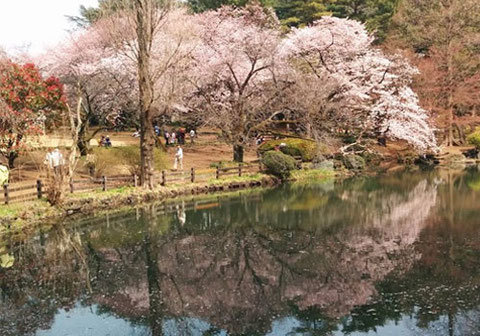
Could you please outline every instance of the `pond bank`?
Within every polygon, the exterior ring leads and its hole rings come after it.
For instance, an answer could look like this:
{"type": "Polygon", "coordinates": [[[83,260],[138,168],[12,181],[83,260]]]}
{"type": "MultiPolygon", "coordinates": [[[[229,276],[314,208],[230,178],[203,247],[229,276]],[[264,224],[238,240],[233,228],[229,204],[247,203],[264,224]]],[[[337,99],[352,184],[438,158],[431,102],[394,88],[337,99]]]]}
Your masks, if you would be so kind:
{"type": "MultiPolygon", "coordinates": [[[[202,183],[193,183],[185,185],[173,185],[165,187],[159,187],[153,190],[144,190],[140,188],[124,187],[103,191],[93,191],[75,194],[69,194],[61,206],[50,206],[46,200],[38,200],[27,203],[0,207],[0,236],[6,235],[30,232],[39,228],[41,224],[76,218],[87,215],[94,215],[98,213],[126,207],[165,201],[188,196],[197,196],[248,189],[273,187],[282,183],[279,179],[273,176],[260,173],[259,174],[228,178],[223,180],[214,180],[202,183]]],[[[291,180],[305,183],[330,178],[334,178],[340,174],[334,172],[322,170],[302,170],[294,173],[291,180]]]]}
{"type": "Polygon", "coordinates": [[[205,183],[195,183],[179,186],[160,187],[153,190],[144,190],[140,188],[124,187],[104,191],[97,191],[68,195],[66,200],[59,206],[50,206],[46,200],[39,200],[0,207],[0,235],[18,233],[24,231],[35,230],[41,223],[58,221],[73,217],[95,214],[97,212],[111,210],[126,206],[132,206],[178,198],[184,196],[204,195],[212,193],[273,186],[281,183],[277,178],[262,174],[256,174],[239,178],[233,178],[205,183]]]}

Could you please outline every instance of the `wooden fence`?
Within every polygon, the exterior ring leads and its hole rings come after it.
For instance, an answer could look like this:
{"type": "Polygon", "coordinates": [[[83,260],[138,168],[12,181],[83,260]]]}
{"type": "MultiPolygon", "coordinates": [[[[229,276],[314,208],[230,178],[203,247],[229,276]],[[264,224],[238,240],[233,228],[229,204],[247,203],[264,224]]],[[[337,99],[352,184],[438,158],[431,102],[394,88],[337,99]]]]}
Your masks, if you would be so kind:
{"type": "MultiPolygon", "coordinates": [[[[192,168],[188,171],[168,171],[164,170],[159,174],[155,176],[155,183],[164,186],[175,184],[185,184],[211,181],[213,179],[220,179],[224,177],[240,176],[258,173],[261,167],[257,164],[240,164],[234,167],[199,170],[192,168]]],[[[100,178],[92,178],[74,179],[69,182],[69,187],[70,193],[93,191],[97,190],[106,191],[113,188],[117,188],[127,186],[138,187],[140,180],[137,175],[118,175],[116,176],[103,176],[100,178]]],[[[43,198],[46,191],[44,180],[38,179],[35,184],[5,184],[3,187],[3,201],[0,196],[0,203],[8,204],[29,201],[43,198]]]]}

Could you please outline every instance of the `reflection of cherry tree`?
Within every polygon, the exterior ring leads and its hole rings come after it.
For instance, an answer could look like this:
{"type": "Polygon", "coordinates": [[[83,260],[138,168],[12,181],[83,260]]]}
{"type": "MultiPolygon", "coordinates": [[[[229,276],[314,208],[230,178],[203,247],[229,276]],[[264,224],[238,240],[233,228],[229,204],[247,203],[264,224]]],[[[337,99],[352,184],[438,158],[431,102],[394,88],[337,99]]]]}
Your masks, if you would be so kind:
{"type": "MultiPolygon", "coordinates": [[[[167,319],[174,319],[176,327],[192,331],[196,326],[189,317],[200,319],[217,328],[227,330],[231,333],[268,332],[275,317],[290,315],[294,310],[299,317],[315,312],[329,322],[346,315],[355,307],[367,304],[377,293],[377,283],[386,279],[393,270],[400,275],[410,270],[419,255],[413,244],[430,216],[429,211],[436,202],[436,187],[421,179],[397,189],[385,179],[380,189],[367,188],[368,180],[356,185],[346,182],[335,189],[313,189],[311,196],[322,201],[309,203],[308,208],[302,208],[307,190],[294,188],[247,197],[240,197],[220,202],[220,207],[188,213],[184,225],[174,216],[157,216],[159,209],[154,206],[139,212],[138,218],[121,213],[106,226],[94,225],[76,245],[83,254],[78,254],[69,241],[50,241],[58,247],[47,254],[31,245],[29,255],[36,255],[47,267],[37,275],[24,269],[10,277],[12,284],[16,275],[29,274],[31,282],[13,291],[29,293],[33,298],[41,298],[58,292],[69,300],[56,302],[50,316],[43,319],[50,321],[57,306],[68,306],[81,295],[79,287],[87,288],[86,274],[90,274],[92,295],[88,295],[88,301],[98,304],[102,310],[130,320],[148,324],[153,335],[161,335],[167,319]],[[70,280],[70,292],[59,291],[54,285],[62,282],[63,277],[70,280]],[[415,202],[420,202],[427,209],[419,215],[410,209],[415,202]],[[355,221],[346,212],[347,207],[358,215],[355,221]],[[39,282],[43,284],[43,292],[33,290],[39,282]],[[374,215],[379,211],[384,212],[384,216],[374,215]],[[89,267],[86,273],[84,259],[89,267]]],[[[11,311],[19,312],[16,300],[11,302],[11,311]]],[[[333,330],[338,323],[333,322],[327,329],[333,330]]]]}
{"type": "Polygon", "coordinates": [[[79,234],[75,232],[67,232],[63,227],[49,233],[48,238],[41,233],[38,241],[33,241],[16,250],[14,254],[16,262],[10,270],[4,273],[0,270],[1,303],[0,308],[0,334],[7,336],[32,335],[39,329],[48,329],[53,321],[54,316],[59,306],[67,308],[72,307],[76,297],[80,297],[85,287],[87,291],[91,290],[89,272],[85,251],[79,234]]]}
{"type": "MultiPolygon", "coordinates": [[[[294,303],[301,311],[313,306],[319,307],[325,315],[333,318],[346,315],[355,306],[365,304],[376,293],[375,282],[381,280],[394,269],[407,271],[417,257],[412,245],[428,215],[428,210],[419,218],[415,212],[409,210],[412,204],[421,200],[429,210],[435,203],[435,188],[426,181],[420,181],[410,192],[401,196],[397,193],[378,195],[378,206],[388,215],[376,219],[370,212],[361,220],[367,220],[353,229],[343,228],[333,234],[326,235],[319,230],[296,228],[285,229],[256,224],[254,209],[259,203],[244,203],[235,207],[226,206],[202,215],[212,224],[230,221],[235,224],[235,228],[221,229],[217,232],[189,234],[188,221],[184,229],[178,224],[177,233],[156,237],[148,249],[155,245],[155,254],[150,251],[148,260],[155,259],[158,266],[155,277],[163,305],[162,310],[170,316],[191,316],[200,317],[220,328],[239,333],[255,330],[268,330],[272,316],[287,314],[289,302],[294,303]]],[[[144,280],[119,289],[113,286],[111,295],[103,300],[108,306],[119,299],[115,293],[122,292],[122,300],[137,316],[148,315],[152,294],[152,282],[144,280]]],[[[128,260],[125,265],[131,265],[135,256],[119,251],[128,260]]],[[[260,210],[259,220],[268,223],[268,216],[260,210]]],[[[118,308],[122,313],[128,316],[131,312],[118,308]]],[[[104,267],[109,268],[116,264],[106,263],[104,267]]],[[[323,209],[316,209],[318,215],[323,209]]],[[[352,199],[344,202],[356,202],[352,199]]]]}

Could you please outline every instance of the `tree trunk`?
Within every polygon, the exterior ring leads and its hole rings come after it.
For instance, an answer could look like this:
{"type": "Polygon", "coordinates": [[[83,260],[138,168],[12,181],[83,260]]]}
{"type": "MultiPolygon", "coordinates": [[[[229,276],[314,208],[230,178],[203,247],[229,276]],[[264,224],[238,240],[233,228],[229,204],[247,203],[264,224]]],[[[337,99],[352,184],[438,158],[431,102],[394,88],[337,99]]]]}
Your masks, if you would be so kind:
{"type": "Polygon", "coordinates": [[[152,107],[153,101],[153,84],[150,71],[151,47],[153,36],[152,28],[155,20],[152,0],[135,0],[135,4],[137,24],[138,50],[137,58],[139,89],[139,98],[140,120],[141,127],[140,131],[141,169],[141,183],[143,187],[153,189],[153,176],[154,172],[153,159],[153,155],[155,144],[155,134],[153,126],[153,111],[152,107]]]}
{"type": "Polygon", "coordinates": [[[83,133],[79,134],[77,142],[77,147],[80,152],[81,157],[82,156],[86,156],[88,153],[88,140],[87,142],[85,133],[81,132],[83,133]]]}
{"type": "Polygon", "coordinates": [[[8,155],[8,163],[9,169],[11,169],[15,168],[14,163],[16,159],[17,157],[18,159],[18,153],[14,151],[10,151],[8,155]]]}
{"type": "Polygon", "coordinates": [[[233,144],[233,160],[236,162],[243,162],[244,158],[244,146],[239,144],[235,144],[234,146],[233,144]]]}
{"type": "Polygon", "coordinates": [[[448,129],[448,133],[447,146],[453,146],[453,109],[451,106],[449,109],[449,113],[448,124],[449,122],[448,129]]]}
{"type": "Polygon", "coordinates": [[[153,189],[153,178],[154,172],[153,159],[155,143],[154,135],[154,131],[152,125],[152,121],[150,117],[151,113],[148,113],[151,111],[145,111],[144,115],[141,119],[141,142],[141,180],[142,186],[147,187],[145,188],[153,189]]]}
{"type": "Polygon", "coordinates": [[[165,309],[163,302],[163,295],[161,287],[161,275],[158,267],[158,237],[155,236],[154,216],[148,214],[154,209],[143,209],[143,220],[147,222],[148,228],[143,240],[145,255],[145,259],[148,287],[149,319],[152,336],[163,336],[163,317],[165,309]]]}

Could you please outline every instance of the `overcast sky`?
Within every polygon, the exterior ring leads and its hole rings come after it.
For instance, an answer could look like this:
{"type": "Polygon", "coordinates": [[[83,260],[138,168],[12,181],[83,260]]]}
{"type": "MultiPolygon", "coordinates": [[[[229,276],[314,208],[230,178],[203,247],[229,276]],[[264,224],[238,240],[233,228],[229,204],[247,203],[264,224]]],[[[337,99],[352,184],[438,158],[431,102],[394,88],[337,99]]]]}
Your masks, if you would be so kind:
{"type": "Polygon", "coordinates": [[[80,5],[91,6],[97,6],[99,0],[0,0],[0,46],[10,52],[17,47],[30,47],[31,53],[39,53],[46,47],[60,42],[66,35],[66,31],[72,27],[65,15],[78,15],[80,5]]]}

